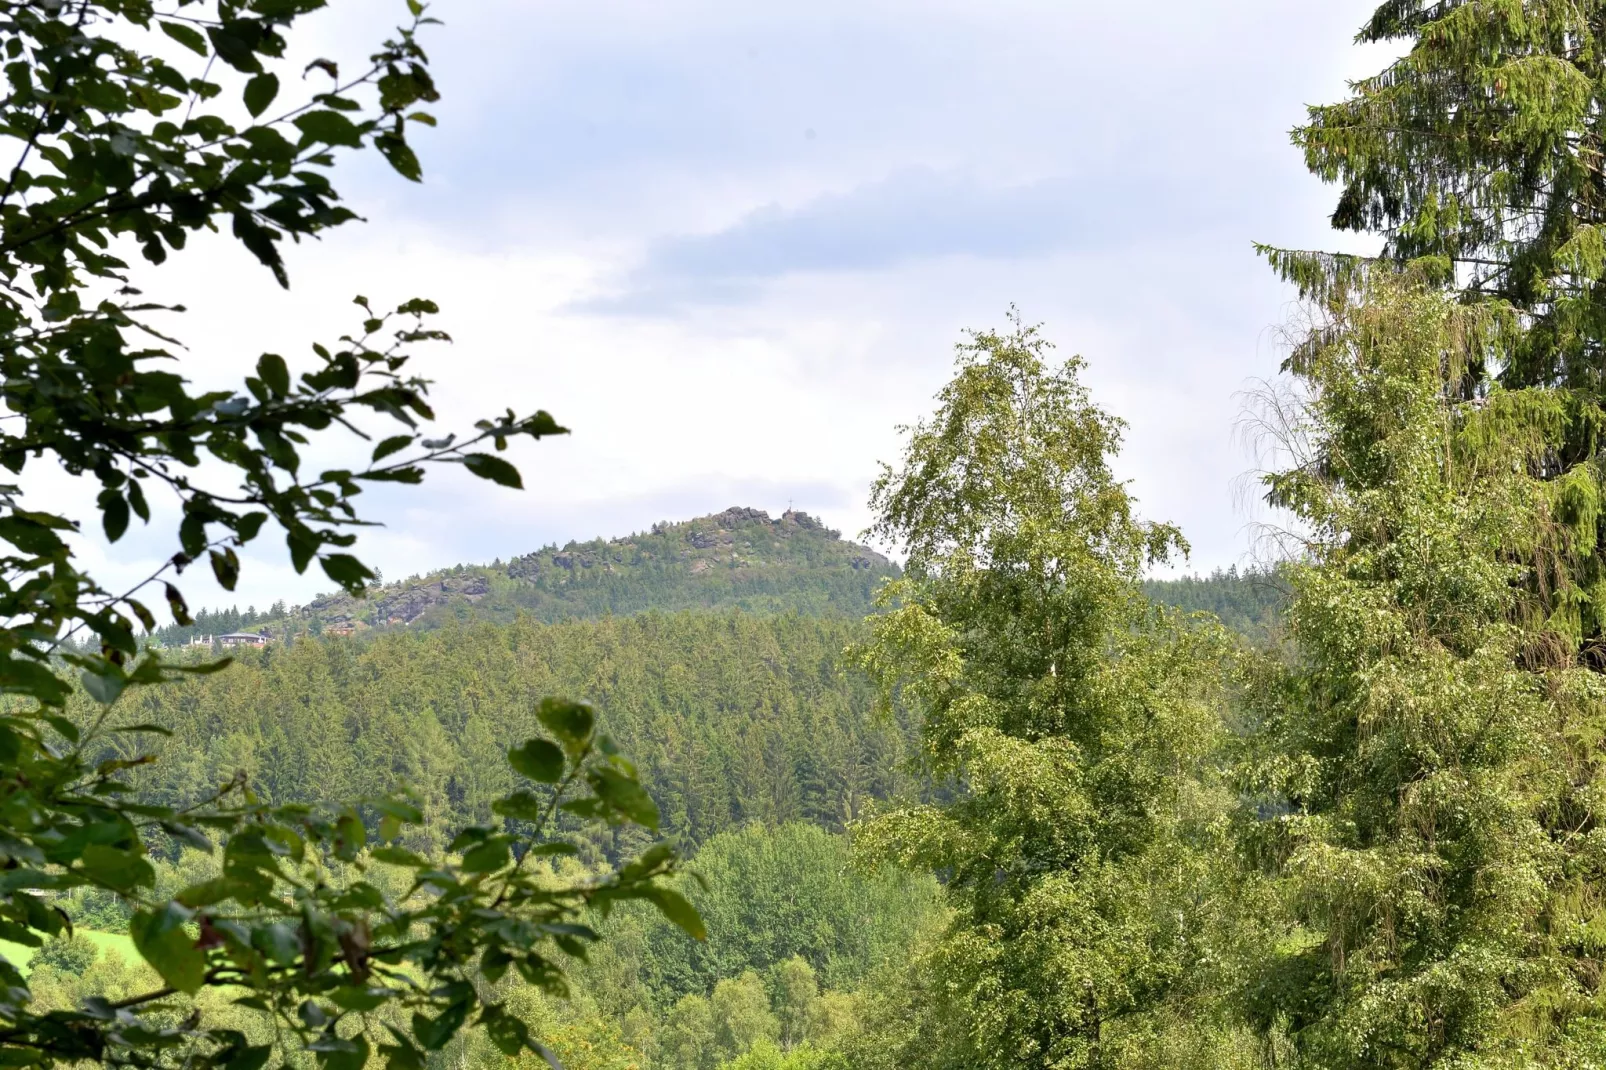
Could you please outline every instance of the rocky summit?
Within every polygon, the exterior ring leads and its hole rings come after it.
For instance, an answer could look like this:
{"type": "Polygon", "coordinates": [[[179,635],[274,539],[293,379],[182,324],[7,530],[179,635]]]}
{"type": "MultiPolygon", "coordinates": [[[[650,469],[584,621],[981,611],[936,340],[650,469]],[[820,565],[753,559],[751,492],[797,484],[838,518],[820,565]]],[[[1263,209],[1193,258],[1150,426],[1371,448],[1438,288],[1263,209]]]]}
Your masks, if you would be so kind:
{"type": "Polygon", "coordinates": [[[547,622],[662,610],[737,608],[753,611],[861,616],[871,611],[876,587],[899,570],[881,553],[847,540],[814,516],[791,509],[775,517],[760,509],[736,506],[715,514],[680,522],[660,522],[645,532],[624,537],[548,546],[505,562],[460,566],[371,587],[362,598],[334,592],[282,613],[226,622],[224,614],[200,615],[194,628],[165,628],[159,637],[166,643],[185,642],[194,635],[248,626],[277,637],[300,634],[353,634],[370,630],[436,627],[452,621],[510,621],[522,613],[547,622]]]}

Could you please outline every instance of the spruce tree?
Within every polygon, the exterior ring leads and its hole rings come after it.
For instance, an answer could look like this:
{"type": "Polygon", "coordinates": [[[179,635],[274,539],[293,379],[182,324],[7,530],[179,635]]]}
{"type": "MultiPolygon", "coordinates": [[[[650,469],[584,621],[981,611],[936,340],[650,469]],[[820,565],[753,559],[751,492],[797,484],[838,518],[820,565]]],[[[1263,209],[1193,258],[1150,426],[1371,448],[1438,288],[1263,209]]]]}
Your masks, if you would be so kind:
{"type": "Polygon", "coordinates": [[[1244,786],[1253,805],[1244,841],[1286,898],[1289,922],[1269,936],[1264,970],[1243,992],[1280,1065],[1343,1068],[1584,1067],[1606,1060],[1606,1020],[1600,988],[1606,854],[1599,824],[1604,689],[1599,675],[1579,662],[1578,599],[1544,578],[1597,549],[1598,495],[1594,478],[1549,478],[1541,463],[1565,428],[1565,401],[1552,389],[1507,390],[1485,383],[1470,401],[1463,396],[1469,368],[1510,334],[1512,313],[1494,305],[1458,303],[1430,286],[1380,272],[1329,303],[1298,363],[1297,405],[1280,405],[1282,442],[1296,462],[1270,479],[1273,496],[1297,515],[1306,553],[1284,572],[1296,591],[1289,622],[1297,656],[1266,659],[1243,693],[1258,717],[1248,726],[1256,755],[1244,786]]]}
{"type": "MultiPolygon", "coordinates": [[[[1597,391],[1606,372],[1606,230],[1606,170],[1601,163],[1606,121],[1606,4],[1599,0],[1385,0],[1358,35],[1358,42],[1399,42],[1407,53],[1374,76],[1353,83],[1347,100],[1314,108],[1293,136],[1312,172],[1342,188],[1331,222],[1339,229],[1382,235],[1386,259],[1414,263],[1466,297],[1507,302],[1526,317],[1521,344],[1500,349],[1493,369],[1508,386],[1553,385],[1597,391]]],[[[1345,260],[1281,254],[1277,265],[1308,286],[1341,276],[1345,260]]]]}
{"type": "MultiPolygon", "coordinates": [[[[1386,0],[1361,30],[1359,42],[1398,42],[1406,53],[1379,73],[1354,83],[1346,100],[1314,108],[1293,137],[1313,173],[1342,187],[1332,221],[1337,228],[1382,236],[1383,263],[1442,289],[1463,303],[1483,305],[1505,325],[1481,350],[1469,353],[1450,389],[1463,400],[1477,400],[1495,385],[1507,389],[1546,388],[1553,424],[1546,450],[1529,459],[1533,474],[1558,483],[1558,493],[1600,494],[1606,472],[1600,439],[1606,416],[1606,109],[1606,1],[1584,0],[1386,0]]],[[[1576,541],[1566,559],[1529,577],[1537,596],[1558,590],[1578,624],[1579,658],[1606,669],[1606,559],[1591,538],[1576,541]]],[[[1377,265],[1343,256],[1265,249],[1275,268],[1319,301],[1346,291],[1377,265]]],[[[1300,349],[1286,367],[1300,373],[1306,352],[1300,349]]]]}

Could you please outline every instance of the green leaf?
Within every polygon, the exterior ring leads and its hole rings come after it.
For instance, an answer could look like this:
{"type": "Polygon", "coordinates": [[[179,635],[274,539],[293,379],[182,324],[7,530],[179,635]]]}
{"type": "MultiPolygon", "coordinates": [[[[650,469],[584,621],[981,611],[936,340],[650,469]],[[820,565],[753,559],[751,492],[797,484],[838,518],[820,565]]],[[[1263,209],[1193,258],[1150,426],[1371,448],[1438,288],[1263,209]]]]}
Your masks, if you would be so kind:
{"type": "Polygon", "coordinates": [[[349,591],[359,590],[375,575],[361,561],[352,555],[341,553],[332,553],[321,557],[320,562],[326,574],[333,580],[349,591]]]}
{"type": "Polygon", "coordinates": [[[268,72],[254,76],[247,82],[243,96],[245,106],[253,118],[259,117],[271,104],[279,92],[279,81],[274,73],[268,72]]]}
{"type": "Polygon", "coordinates": [[[553,698],[543,699],[537,710],[537,717],[541,724],[550,731],[567,747],[574,748],[588,741],[595,725],[595,715],[592,709],[584,704],[553,698]]]}
{"type": "Polygon", "coordinates": [[[513,768],[523,776],[541,783],[557,783],[562,777],[566,765],[563,750],[550,741],[542,738],[532,738],[521,746],[509,751],[509,761],[513,768]]]}
{"type": "Polygon", "coordinates": [[[355,813],[348,811],[340,816],[336,823],[335,854],[344,861],[353,861],[366,843],[366,831],[362,822],[355,813]]]}
{"type": "Polygon", "coordinates": [[[132,479],[127,482],[127,497],[129,504],[133,510],[143,521],[148,523],[151,517],[150,509],[139,480],[132,479]]]}
{"type": "Polygon", "coordinates": [[[226,590],[233,591],[237,583],[239,574],[239,560],[232,548],[226,548],[222,551],[216,550],[209,551],[210,564],[218,583],[226,590]]]}
{"type": "Polygon", "coordinates": [[[70,743],[77,743],[80,737],[79,729],[68,719],[59,715],[45,714],[45,720],[70,743]]]}
{"type": "Polygon", "coordinates": [[[190,908],[202,907],[217,903],[248,890],[248,886],[238,881],[228,878],[215,878],[193,884],[181,890],[175,897],[177,901],[190,908]]]}
{"type": "Polygon", "coordinates": [[[414,1012],[411,1019],[413,1033],[422,1047],[429,1051],[438,1050],[448,1043],[465,1021],[467,1014],[467,1006],[463,1003],[453,1003],[432,1020],[421,1013],[414,1012]]]}
{"type": "Polygon", "coordinates": [[[193,27],[182,23],[161,21],[158,24],[163,33],[200,56],[206,57],[210,55],[205,36],[193,27]]]}
{"type": "Polygon", "coordinates": [[[268,267],[282,288],[289,288],[288,276],[276,244],[280,234],[275,230],[263,225],[248,211],[240,210],[232,214],[232,233],[264,266],[268,267]]]}
{"type": "Polygon", "coordinates": [[[24,553],[44,557],[52,556],[65,549],[65,544],[52,532],[51,528],[32,519],[14,515],[0,517],[0,538],[11,543],[24,553]]]}
{"type": "Polygon", "coordinates": [[[564,842],[549,842],[531,846],[526,853],[539,857],[550,856],[573,856],[579,853],[578,848],[572,844],[564,842]]]}
{"type": "Polygon", "coordinates": [[[241,72],[252,73],[260,71],[261,67],[255,51],[263,41],[265,27],[261,21],[254,19],[229,19],[220,24],[208,25],[206,32],[218,56],[241,72]]]}
{"type": "Polygon", "coordinates": [[[380,1050],[387,1056],[387,1070],[424,1070],[425,1062],[423,1054],[409,1041],[398,1032],[393,1030],[399,1041],[398,1045],[383,1045],[380,1050]]]}
{"type": "Polygon", "coordinates": [[[235,528],[238,537],[241,542],[248,542],[254,539],[267,519],[267,514],[262,512],[250,512],[237,517],[235,528]]]}
{"type": "Polygon", "coordinates": [[[674,890],[657,885],[650,885],[641,889],[641,895],[657,906],[665,918],[695,939],[701,941],[707,938],[706,928],[698,912],[684,896],[674,890]]]}
{"type": "Polygon", "coordinates": [[[423,856],[404,848],[392,845],[388,845],[376,848],[369,854],[372,859],[379,862],[413,868],[424,868],[430,865],[429,860],[423,856]]]}
{"type": "Polygon", "coordinates": [[[413,436],[407,435],[397,435],[385,439],[376,446],[373,452],[371,460],[377,462],[407,447],[413,440],[413,436]]]}
{"type": "Polygon", "coordinates": [[[132,598],[126,598],[125,603],[148,633],[156,631],[157,625],[156,620],[147,607],[141,602],[132,598]]]}
{"type": "Polygon", "coordinates": [[[112,846],[92,843],[83,848],[79,863],[84,873],[96,881],[126,893],[142,886],[148,886],[154,882],[154,869],[137,848],[112,846]]]}
{"type": "Polygon", "coordinates": [[[100,492],[97,503],[102,512],[103,527],[109,542],[116,542],[126,532],[130,518],[130,511],[127,501],[119,490],[108,488],[100,492]]]}
{"type": "Polygon", "coordinates": [[[170,902],[158,909],[137,911],[131,922],[130,931],[135,947],[167,984],[184,993],[194,994],[203,986],[207,959],[184,927],[192,916],[190,911],[176,903],[170,902]]]}
{"type": "Polygon", "coordinates": [[[308,141],[355,148],[361,147],[361,133],[357,126],[346,116],[335,110],[316,110],[299,115],[292,121],[308,141]]]}
{"type": "Polygon", "coordinates": [[[165,594],[171,612],[176,623],[181,626],[189,626],[194,623],[187,609],[187,604],[180,591],[170,583],[165,583],[165,594]]]}
{"type": "Polygon", "coordinates": [[[259,1046],[245,1046],[237,1049],[220,1065],[220,1070],[262,1070],[272,1053],[272,1048],[269,1044],[259,1046]]]}
{"type": "Polygon", "coordinates": [[[506,866],[511,860],[508,843],[505,837],[497,837],[479,844],[465,852],[461,865],[464,871],[470,873],[486,873],[493,872],[506,866]]]}
{"type": "Polygon", "coordinates": [[[361,1013],[374,1010],[386,1003],[393,995],[388,989],[371,987],[339,987],[329,994],[329,999],[342,1009],[361,1013]]]}
{"type": "Polygon", "coordinates": [[[93,672],[86,669],[80,677],[85,691],[96,701],[104,705],[112,705],[128,686],[128,678],[116,665],[106,665],[103,669],[93,672]]]}
{"type": "Polygon", "coordinates": [[[369,1041],[360,1032],[350,1039],[341,1038],[331,1032],[308,1045],[308,1049],[315,1053],[320,1065],[325,1070],[363,1070],[370,1053],[369,1041]]]}
{"type": "Polygon", "coordinates": [[[422,483],[424,475],[423,469],[415,465],[394,470],[359,473],[356,478],[374,481],[394,482],[413,485],[422,483]]]}
{"type": "Polygon", "coordinates": [[[505,1013],[489,1014],[492,1008],[488,1006],[482,1020],[487,1034],[498,1049],[505,1055],[511,1057],[517,1056],[529,1043],[528,1029],[523,1021],[511,1014],[505,1013]]]}
{"type": "Polygon", "coordinates": [[[495,984],[504,976],[513,962],[512,954],[501,944],[495,944],[486,948],[480,958],[479,967],[481,973],[488,982],[495,984]]]}
{"type": "Polygon", "coordinates": [[[274,922],[253,930],[251,940],[252,946],[263,953],[271,961],[281,965],[289,965],[297,960],[300,950],[300,941],[296,932],[285,922],[274,922]]]}
{"type": "Polygon", "coordinates": [[[660,814],[657,806],[645,789],[634,779],[613,769],[603,768],[590,773],[591,786],[596,796],[624,817],[648,829],[657,829],[660,814]]]}
{"type": "Polygon", "coordinates": [[[424,820],[423,812],[416,804],[403,798],[387,797],[379,797],[368,800],[368,804],[376,811],[382,814],[394,816],[405,823],[418,824],[424,820]]]}
{"type": "Polygon", "coordinates": [[[190,826],[175,822],[162,821],[160,825],[164,831],[178,841],[203,852],[210,853],[216,848],[213,842],[204,834],[190,826]]]}
{"type": "Polygon", "coordinates": [[[523,489],[520,474],[513,465],[494,455],[482,453],[467,454],[463,459],[463,464],[473,473],[481,478],[490,480],[500,485],[516,489],[523,489]]]}
{"type": "Polygon", "coordinates": [[[259,359],[257,366],[257,374],[275,395],[282,398],[290,392],[290,376],[286,363],[282,357],[276,354],[264,353],[259,359]]]}
{"type": "Polygon", "coordinates": [[[550,435],[568,434],[568,429],[558,424],[551,414],[544,410],[540,410],[524,422],[523,426],[526,433],[537,439],[550,435]]]}
{"type": "Polygon", "coordinates": [[[545,812],[547,804],[528,791],[520,790],[492,803],[492,811],[500,816],[522,820],[535,821],[540,819],[545,812]]]}
{"type": "Polygon", "coordinates": [[[374,144],[396,172],[410,181],[419,182],[422,177],[421,165],[416,155],[403,137],[392,131],[387,130],[374,137],[374,144]]]}

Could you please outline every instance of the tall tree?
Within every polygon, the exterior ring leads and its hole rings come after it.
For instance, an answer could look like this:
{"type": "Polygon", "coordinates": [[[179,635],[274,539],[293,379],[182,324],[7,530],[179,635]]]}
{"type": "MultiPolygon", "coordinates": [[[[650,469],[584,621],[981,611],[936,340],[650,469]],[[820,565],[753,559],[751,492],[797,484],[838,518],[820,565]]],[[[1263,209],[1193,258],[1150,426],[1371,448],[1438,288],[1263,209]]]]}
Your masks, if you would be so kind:
{"type": "Polygon", "coordinates": [[[923,1013],[931,1024],[891,1061],[934,1067],[1090,1067],[1116,1064],[1157,1027],[1165,1002],[1188,988],[1203,887],[1193,839],[1211,805],[1195,782],[1219,724],[1208,666],[1212,634],[1184,628],[1142,596],[1141,571],[1184,547],[1176,528],[1137,520],[1127,489],[1110,471],[1122,424],[1093,404],[1077,379],[1081,361],[1052,366],[1041,334],[1014,318],[1007,333],[976,333],[958,347],[957,375],[940,393],[936,415],[910,430],[902,464],[885,470],[872,491],[877,533],[906,549],[906,576],[887,589],[888,613],[872,619],[874,638],[859,654],[890,700],[913,704],[923,717],[923,757],[934,775],[951,783],[955,802],[882,814],[859,830],[867,850],[944,873],[955,921],[921,962],[923,1013]]]}
{"type": "MultiPolygon", "coordinates": [[[[1468,297],[1508,302],[1531,319],[1519,345],[1501,351],[1495,369],[1508,385],[1564,385],[1598,391],[1606,370],[1606,178],[1601,155],[1606,143],[1606,5],[1597,0],[1385,0],[1357,36],[1360,42],[1401,42],[1407,52],[1379,73],[1354,83],[1347,100],[1310,109],[1308,122],[1293,133],[1312,172],[1343,187],[1331,220],[1336,228],[1382,234],[1388,259],[1418,264],[1468,297]]],[[[1278,262],[1308,284],[1331,274],[1336,262],[1292,256],[1278,262]]]]}
{"type": "MultiPolygon", "coordinates": [[[[1376,75],[1356,82],[1348,99],[1310,109],[1308,122],[1293,133],[1312,172],[1343,187],[1332,220],[1335,227],[1383,236],[1384,260],[1456,295],[1458,300],[1514,311],[1483,351],[1470,354],[1453,389],[1464,399],[1477,399],[1494,382],[1507,389],[1547,387],[1556,428],[1548,449],[1530,460],[1535,473],[1575,488],[1592,481],[1597,496],[1603,484],[1601,428],[1606,425],[1606,165],[1606,4],[1598,0],[1386,0],[1359,33],[1362,42],[1398,42],[1406,53],[1376,75]]],[[[1534,578],[1537,594],[1557,586],[1581,606],[1586,659],[1606,668],[1606,605],[1594,606],[1606,593],[1606,552],[1571,553],[1565,567],[1534,578]]],[[[1312,297],[1346,299],[1368,267],[1354,258],[1267,249],[1274,266],[1312,297]]],[[[1298,373],[1302,355],[1297,351],[1289,366],[1298,373]]]]}
{"type": "Polygon", "coordinates": [[[1597,553],[1599,498],[1594,477],[1550,479],[1541,462],[1565,427],[1565,400],[1551,389],[1503,390],[1486,385],[1471,401],[1462,397],[1469,368],[1510,332],[1512,313],[1496,306],[1458,303],[1417,281],[1379,272],[1329,305],[1298,365],[1301,392],[1284,440],[1298,462],[1271,478],[1272,494],[1299,517],[1307,554],[1285,572],[1295,592],[1289,620],[1297,657],[1267,660],[1247,688],[1257,757],[1245,789],[1255,806],[1246,841],[1286,895],[1292,920],[1267,943],[1266,970],[1246,989],[1248,1005],[1287,1064],[1322,1068],[1592,1066],[1606,1058],[1600,963],[1606,857],[1600,851],[1602,684],[1580,659],[1579,601],[1544,578],[1576,556],[1597,553]]]}

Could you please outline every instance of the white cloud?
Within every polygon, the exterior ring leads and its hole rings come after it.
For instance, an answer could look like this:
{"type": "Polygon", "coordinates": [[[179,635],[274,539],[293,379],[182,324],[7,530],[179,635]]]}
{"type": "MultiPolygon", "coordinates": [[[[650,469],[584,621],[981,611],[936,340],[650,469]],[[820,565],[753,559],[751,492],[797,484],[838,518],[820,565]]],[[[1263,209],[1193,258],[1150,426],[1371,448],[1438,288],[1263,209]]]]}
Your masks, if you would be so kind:
{"type": "MultiPolygon", "coordinates": [[[[552,3],[481,0],[437,5],[449,24],[429,37],[445,93],[441,131],[421,139],[428,182],[411,189],[368,162],[349,169],[348,195],[371,222],[289,254],[294,290],[282,295],[242,251],[205,241],[150,276],[151,290],[191,306],[176,328],[193,346],[185,368],[207,386],[239,380],[264,349],[292,358],[351,325],[356,291],[387,305],[419,293],[439,299],[454,346],[421,358],[449,427],[503,407],[550,409],[574,436],[518,448],[528,490],[517,495],[448,471],[421,489],[374,491],[368,506],[385,524],[361,543],[389,577],[528,551],[548,541],[617,534],[735,504],[813,510],[850,534],[865,526],[864,494],[880,460],[896,456],[895,425],[920,418],[946,376],[961,327],[998,325],[1012,300],[1068,352],[1084,353],[1097,398],[1132,424],[1122,464],[1149,515],[1182,522],[1202,568],[1238,560],[1249,548],[1230,483],[1249,464],[1231,438],[1239,388],[1277,367],[1267,328],[1282,319],[1289,296],[1251,254],[1250,240],[1337,245],[1322,223],[1332,195],[1305,175],[1285,136],[1308,100],[1332,99],[1380,54],[1354,55],[1345,42],[1371,4],[1289,5],[1281,0],[1159,5],[903,3],[552,3]],[[585,303],[617,292],[670,287],[674,316],[593,315],[585,303]]],[[[291,573],[276,540],[250,554],[239,594],[223,595],[190,574],[194,603],[304,601],[328,582],[291,573]]],[[[391,4],[342,6],[309,48],[332,51],[367,40],[391,4]]],[[[103,565],[120,582],[165,556],[170,526],[119,545],[103,565]]]]}

